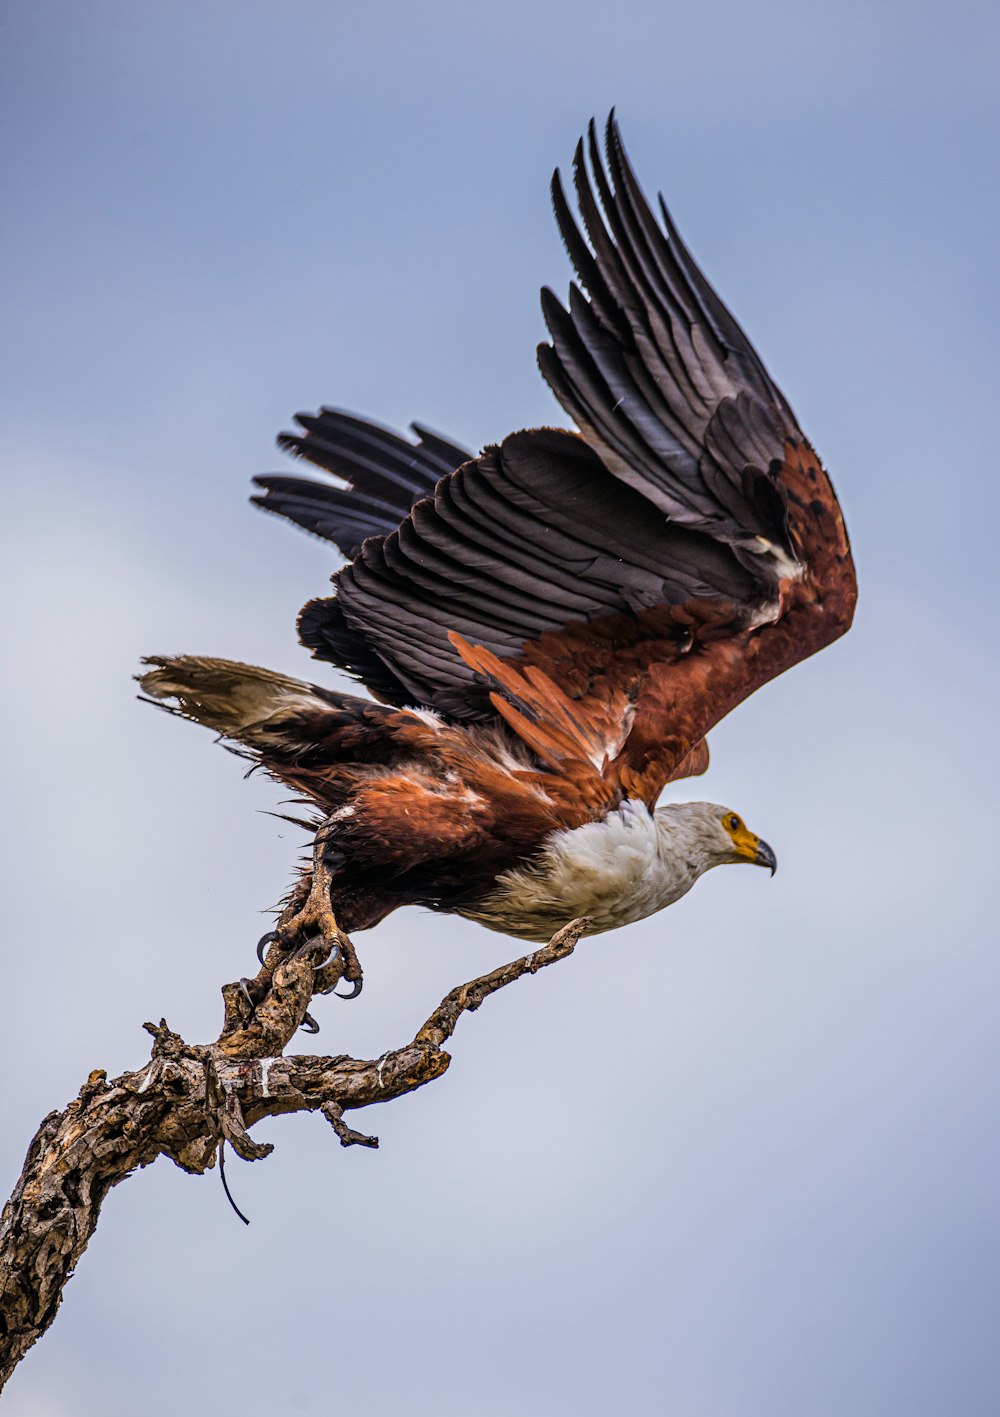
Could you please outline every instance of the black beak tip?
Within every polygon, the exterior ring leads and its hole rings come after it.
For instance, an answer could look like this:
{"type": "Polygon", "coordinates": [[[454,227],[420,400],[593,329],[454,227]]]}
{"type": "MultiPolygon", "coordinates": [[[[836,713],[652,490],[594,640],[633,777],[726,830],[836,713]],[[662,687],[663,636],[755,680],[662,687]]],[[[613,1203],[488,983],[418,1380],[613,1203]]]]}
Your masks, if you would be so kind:
{"type": "Polygon", "coordinates": [[[764,840],[758,843],[755,860],[756,864],[768,867],[772,878],[775,873],[777,868],[777,862],[776,857],[771,847],[764,840]]]}

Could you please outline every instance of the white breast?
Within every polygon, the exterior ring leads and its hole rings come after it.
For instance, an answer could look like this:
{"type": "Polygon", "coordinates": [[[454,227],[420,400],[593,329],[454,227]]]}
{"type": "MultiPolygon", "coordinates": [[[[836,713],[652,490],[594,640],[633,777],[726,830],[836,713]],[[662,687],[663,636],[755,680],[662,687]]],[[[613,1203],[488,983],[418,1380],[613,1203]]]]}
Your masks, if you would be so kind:
{"type": "Polygon", "coordinates": [[[546,941],[560,927],[576,917],[591,916],[595,933],[616,928],[657,912],[687,892],[703,869],[686,851],[671,850],[670,836],[642,803],[627,801],[603,820],[555,834],[532,865],[503,873],[489,897],[460,913],[498,931],[533,941],[546,941]]]}

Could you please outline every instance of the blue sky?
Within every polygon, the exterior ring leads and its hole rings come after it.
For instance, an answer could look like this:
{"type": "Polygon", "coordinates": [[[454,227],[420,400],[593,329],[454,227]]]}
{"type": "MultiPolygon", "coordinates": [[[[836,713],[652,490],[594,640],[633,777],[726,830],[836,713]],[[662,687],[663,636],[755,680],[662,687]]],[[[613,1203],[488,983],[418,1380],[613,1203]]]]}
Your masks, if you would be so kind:
{"type": "MultiPolygon", "coordinates": [[[[323,1122],[302,1116],[259,1127],[276,1154],[229,1171],[250,1231],[226,1209],[216,1177],[190,1180],[163,1161],[113,1192],[54,1327],[4,1394],[11,1417],[174,1412],[176,1390],[146,1388],[160,1364],[209,1411],[223,1400],[250,1415],[330,1410],[443,1417],[678,1413],[680,1417],[993,1415],[1000,1401],[997,1033],[996,458],[997,9],[985,4],[510,4],[490,12],[460,5],[13,3],[0,18],[4,157],[2,434],[5,506],[4,892],[12,950],[0,1010],[8,1083],[1,1151],[8,1190],[38,1120],[73,1095],[92,1067],[136,1067],[147,1052],[141,1021],[162,1016],[192,1041],[216,1035],[220,984],[246,969],[267,908],[287,883],[300,838],[264,812],[281,797],[196,731],[136,703],[130,678],[142,653],[206,651],[320,677],[294,639],[294,614],[335,569],[327,550],[247,507],[249,477],[282,465],[272,439],[296,411],[332,401],[401,427],[416,417],[473,446],[560,415],[534,368],[539,286],[569,279],[546,189],[589,117],[614,105],[646,189],[663,190],[688,241],[762,353],[830,468],[847,513],[862,578],[858,624],[847,640],[758,693],[717,730],[704,796],[734,805],[777,849],[780,873],[715,872],[665,915],[582,945],[572,960],[501,995],[459,1029],[447,1078],[359,1124],[380,1132],[380,1152],[342,1151],[323,1122]]],[[[516,946],[465,923],[407,911],[361,939],[367,988],[357,1006],[320,1002],[323,1047],[374,1056],[405,1039],[451,985],[513,955],[516,946]]]]}

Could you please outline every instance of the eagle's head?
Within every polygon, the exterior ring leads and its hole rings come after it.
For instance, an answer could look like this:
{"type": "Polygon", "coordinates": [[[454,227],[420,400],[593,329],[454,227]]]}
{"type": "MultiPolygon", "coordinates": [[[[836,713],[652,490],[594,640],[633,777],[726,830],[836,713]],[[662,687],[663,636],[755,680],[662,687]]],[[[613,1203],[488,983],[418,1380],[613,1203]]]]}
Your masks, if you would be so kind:
{"type": "Polygon", "coordinates": [[[767,867],[774,874],[777,864],[773,850],[764,840],[747,828],[739,814],[729,808],[713,803],[696,802],[669,805],[656,809],[655,818],[671,853],[686,849],[692,853],[700,874],[715,865],[745,863],[767,867]]]}

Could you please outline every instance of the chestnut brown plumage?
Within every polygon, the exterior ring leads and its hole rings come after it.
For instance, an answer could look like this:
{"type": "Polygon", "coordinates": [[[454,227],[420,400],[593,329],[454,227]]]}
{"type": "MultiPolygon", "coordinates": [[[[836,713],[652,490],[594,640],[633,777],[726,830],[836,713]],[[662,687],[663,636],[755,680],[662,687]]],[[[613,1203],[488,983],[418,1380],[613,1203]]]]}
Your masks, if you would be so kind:
{"type": "Polygon", "coordinates": [[[653,811],[666,782],[705,771],[710,728],[757,687],[845,633],[857,595],[847,533],[830,481],[756,352],[690,256],[661,200],[658,223],[635,181],[612,114],[602,162],[593,123],[573,162],[579,227],[556,173],[552,190],[556,218],[578,276],[565,309],[548,290],[541,297],[551,341],[538,347],[540,370],[579,431],[545,428],[514,433],[477,457],[420,426],[416,443],[336,409],[298,417],[301,432],[282,435],[281,446],[335,477],[336,483],[285,475],[258,478],[258,504],[333,542],[349,560],[334,576],[334,595],[308,603],[299,619],[300,639],[315,655],[358,677],[379,702],[338,693],[249,666],[187,656],[152,659],[141,683],[149,696],[223,734],[320,809],[335,908],[345,929],[363,928],[406,902],[459,912],[530,938],[599,899],[603,929],[663,907],[711,865],[730,859],[774,866],[773,854],[734,814],[708,803],[653,811]]]}

